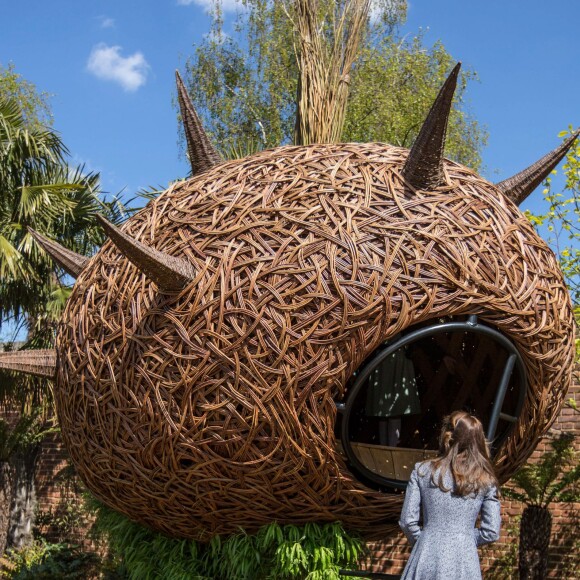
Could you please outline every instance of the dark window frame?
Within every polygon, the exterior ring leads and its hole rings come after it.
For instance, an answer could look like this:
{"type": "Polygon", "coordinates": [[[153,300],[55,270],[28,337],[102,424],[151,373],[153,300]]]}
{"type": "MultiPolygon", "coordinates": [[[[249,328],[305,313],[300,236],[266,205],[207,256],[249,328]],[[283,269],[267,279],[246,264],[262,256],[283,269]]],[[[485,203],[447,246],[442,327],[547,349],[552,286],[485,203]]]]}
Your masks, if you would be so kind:
{"type": "Polygon", "coordinates": [[[365,386],[370,375],[388,356],[407,345],[438,333],[455,332],[470,332],[487,336],[498,342],[509,353],[495,397],[489,422],[486,428],[486,436],[491,445],[493,456],[512,429],[505,430],[498,439],[494,439],[500,418],[515,425],[521,413],[528,389],[527,375],[523,359],[513,343],[498,330],[479,323],[476,316],[472,315],[465,321],[441,322],[410,331],[401,337],[378,348],[368,360],[358,369],[356,378],[346,394],[346,401],[336,403],[337,409],[342,415],[341,436],[342,447],[355,474],[361,476],[361,480],[367,480],[382,487],[405,489],[408,482],[383,477],[368,469],[358,458],[352,448],[349,438],[350,417],[353,405],[361,389],[365,386]],[[501,412],[507,390],[514,368],[518,369],[519,389],[515,415],[509,415],[501,412]]]}

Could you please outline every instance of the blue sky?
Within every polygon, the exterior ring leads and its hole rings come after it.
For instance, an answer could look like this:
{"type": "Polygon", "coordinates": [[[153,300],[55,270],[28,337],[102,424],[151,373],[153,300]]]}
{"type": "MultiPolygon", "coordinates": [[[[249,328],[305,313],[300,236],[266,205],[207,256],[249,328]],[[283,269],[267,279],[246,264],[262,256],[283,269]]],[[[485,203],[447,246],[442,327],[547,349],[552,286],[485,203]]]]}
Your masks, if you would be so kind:
{"type": "MultiPolygon", "coordinates": [[[[210,25],[203,6],[210,0],[96,0],[90,3],[67,0],[5,2],[2,11],[4,24],[0,44],[0,64],[13,62],[18,72],[52,95],[55,124],[73,154],[73,159],[101,172],[105,189],[115,194],[124,188],[128,195],[146,185],[163,185],[187,172],[186,162],[178,158],[176,117],[171,103],[174,92],[174,69],[181,68],[210,25]]],[[[468,87],[469,109],[489,130],[489,145],[483,153],[486,177],[498,181],[520,170],[558,144],[557,133],[571,124],[580,125],[580,44],[578,40],[579,0],[554,0],[551,4],[537,0],[493,0],[473,2],[462,0],[412,0],[403,34],[413,35],[423,27],[427,45],[440,39],[453,56],[478,72],[481,81],[468,87]]],[[[226,0],[226,7],[236,4],[234,0],[226,0]]]]}
{"type": "MultiPolygon", "coordinates": [[[[172,107],[175,68],[182,69],[186,59],[208,31],[209,23],[204,6],[210,0],[94,0],[90,2],[66,0],[4,2],[2,8],[3,25],[0,40],[0,63],[5,66],[12,61],[20,74],[51,94],[55,124],[72,153],[74,163],[85,162],[90,170],[101,171],[104,188],[112,194],[124,190],[128,197],[141,187],[163,185],[187,172],[186,162],[178,157],[176,112],[172,107]]],[[[578,35],[580,0],[526,0],[493,0],[468,2],[464,0],[412,0],[403,34],[413,35],[422,27],[427,46],[440,39],[455,58],[479,73],[480,82],[471,84],[467,93],[470,110],[489,131],[489,143],[483,154],[486,177],[496,182],[518,172],[558,144],[557,134],[571,124],[580,126],[580,43],[578,35]]],[[[542,193],[538,190],[524,207],[537,208],[542,193]]],[[[235,4],[235,0],[226,0],[226,8],[235,4]]]]}

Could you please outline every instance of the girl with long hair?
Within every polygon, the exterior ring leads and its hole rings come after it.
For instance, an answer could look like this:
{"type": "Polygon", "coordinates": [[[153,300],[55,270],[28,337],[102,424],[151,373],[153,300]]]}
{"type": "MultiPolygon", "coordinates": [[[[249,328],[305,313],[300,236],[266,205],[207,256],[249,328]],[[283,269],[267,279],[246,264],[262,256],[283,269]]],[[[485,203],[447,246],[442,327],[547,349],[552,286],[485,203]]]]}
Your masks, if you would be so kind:
{"type": "Polygon", "coordinates": [[[477,547],[498,540],[500,528],[500,507],[497,488],[498,484],[491,461],[488,447],[481,422],[475,417],[464,411],[456,411],[444,419],[439,442],[439,456],[435,459],[416,464],[408,484],[399,524],[413,547],[412,552],[401,579],[406,580],[476,580],[481,578],[481,573],[477,547]],[[481,518],[479,527],[474,527],[479,514],[481,518]]]}

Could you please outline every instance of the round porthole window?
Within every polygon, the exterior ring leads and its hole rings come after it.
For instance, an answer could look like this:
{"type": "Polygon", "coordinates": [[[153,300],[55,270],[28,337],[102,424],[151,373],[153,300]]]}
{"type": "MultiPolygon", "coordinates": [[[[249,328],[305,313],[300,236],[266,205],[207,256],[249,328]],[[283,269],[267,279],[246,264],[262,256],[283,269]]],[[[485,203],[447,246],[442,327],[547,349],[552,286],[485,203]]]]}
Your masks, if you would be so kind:
{"type": "Polygon", "coordinates": [[[337,405],[339,412],[338,426],[343,451],[353,471],[362,481],[376,488],[404,488],[414,464],[437,455],[439,430],[443,417],[455,410],[464,409],[474,413],[483,423],[493,451],[497,450],[516,422],[522,408],[526,389],[526,377],[524,364],[516,348],[505,336],[495,329],[479,323],[473,315],[469,320],[440,322],[409,330],[377,349],[356,372],[349,383],[345,401],[337,405]]]}

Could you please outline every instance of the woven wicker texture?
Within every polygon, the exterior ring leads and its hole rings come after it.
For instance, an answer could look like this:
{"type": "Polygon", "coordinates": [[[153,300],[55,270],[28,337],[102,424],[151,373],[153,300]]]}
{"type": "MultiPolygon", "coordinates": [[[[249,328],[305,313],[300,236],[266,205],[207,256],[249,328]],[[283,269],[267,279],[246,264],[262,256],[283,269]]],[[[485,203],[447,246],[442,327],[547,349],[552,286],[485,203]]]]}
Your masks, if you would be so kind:
{"type": "Polygon", "coordinates": [[[25,373],[35,376],[54,379],[55,375],[56,358],[54,350],[40,349],[38,350],[0,352],[0,368],[3,369],[25,373]]]}
{"type": "Polygon", "coordinates": [[[523,356],[531,383],[520,421],[498,454],[497,463],[503,481],[526,459],[553,419],[569,385],[574,349],[573,319],[569,298],[554,256],[513,203],[495,187],[458,163],[443,162],[447,184],[432,191],[412,191],[400,174],[408,151],[380,143],[283,147],[219,165],[189,181],[177,183],[122,226],[124,232],[150,247],[190,262],[197,269],[195,279],[180,292],[162,292],[108,241],[77,279],[56,341],[59,360],[56,394],[61,431],[77,469],[88,486],[104,502],[133,519],[167,534],[206,540],[212,535],[251,531],[268,522],[340,521],[371,536],[387,533],[398,517],[403,495],[374,492],[355,480],[338,451],[333,429],[336,417],[335,400],[342,400],[348,378],[380,343],[413,325],[446,316],[474,314],[509,337],[523,356]]]}
{"type": "Polygon", "coordinates": [[[76,278],[88,263],[89,259],[63,247],[59,244],[47,238],[34,230],[30,226],[28,229],[30,233],[40,246],[53,258],[54,262],[62,268],[67,273],[72,277],[76,278]]]}

